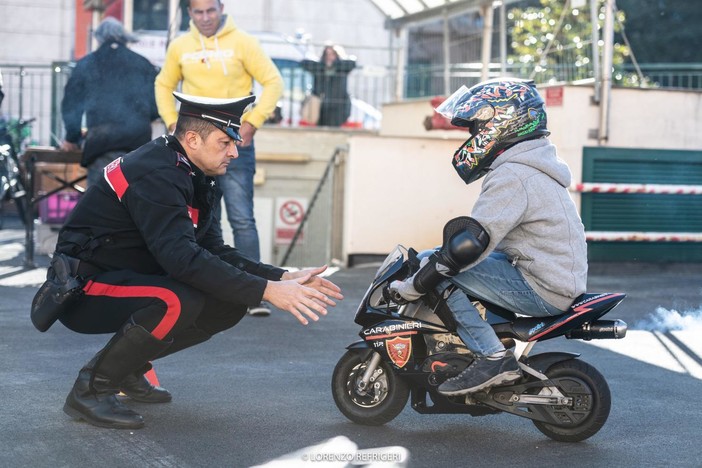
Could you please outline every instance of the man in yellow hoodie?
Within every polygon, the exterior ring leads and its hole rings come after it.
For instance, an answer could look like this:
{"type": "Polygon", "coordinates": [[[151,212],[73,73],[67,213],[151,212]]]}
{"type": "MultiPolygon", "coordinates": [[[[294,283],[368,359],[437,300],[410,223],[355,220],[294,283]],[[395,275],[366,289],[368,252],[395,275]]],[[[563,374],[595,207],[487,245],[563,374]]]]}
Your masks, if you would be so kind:
{"type": "MultiPolygon", "coordinates": [[[[236,27],[231,17],[223,13],[224,7],[220,0],[190,0],[188,10],[191,19],[189,32],[177,38],[169,45],[163,67],[155,82],[156,101],[160,115],[171,133],[177,119],[177,111],[172,93],[182,81],[182,92],[192,95],[216,98],[230,98],[244,96],[252,92],[254,80],[261,84],[263,89],[255,107],[244,115],[239,132],[242,138],[238,148],[239,157],[231,162],[226,174],[216,179],[223,193],[228,219],[232,227],[235,247],[252,260],[260,261],[259,239],[253,212],[253,179],[255,171],[255,150],[253,139],[255,132],[273,112],[283,90],[283,81],[276,66],[263,50],[257,39],[236,27]]],[[[270,310],[265,303],[248,311],[253,315],[270,315],[270,310]]]]}

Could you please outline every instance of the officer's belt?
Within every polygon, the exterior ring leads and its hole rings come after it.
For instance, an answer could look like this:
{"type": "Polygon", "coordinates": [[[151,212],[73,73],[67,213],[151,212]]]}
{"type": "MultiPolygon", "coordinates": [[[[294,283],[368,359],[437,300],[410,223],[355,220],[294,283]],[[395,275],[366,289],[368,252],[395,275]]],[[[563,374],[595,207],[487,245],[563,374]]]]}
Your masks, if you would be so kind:
{"type": "Polygon", "coordinates": [[[77,276],[82,278],[86,278],[106,271],[94,265],[83,260],[80,260],[76,272],[77,276]]]}

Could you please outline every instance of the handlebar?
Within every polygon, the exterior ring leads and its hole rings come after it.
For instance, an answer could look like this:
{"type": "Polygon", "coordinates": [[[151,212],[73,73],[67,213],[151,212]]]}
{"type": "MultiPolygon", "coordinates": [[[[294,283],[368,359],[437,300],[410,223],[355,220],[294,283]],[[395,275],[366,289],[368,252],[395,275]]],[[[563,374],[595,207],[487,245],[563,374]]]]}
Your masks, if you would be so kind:
{"type": "Polygon", "coordinates": [[[383,295],[387,301],[385,302],[390,302],[388,299],[395,303],[399,305],[403,305],[409,303],[409,302],[401,296],[397,290],[391,289],[389,285],[385,285],[383,289],[383,295]]]}

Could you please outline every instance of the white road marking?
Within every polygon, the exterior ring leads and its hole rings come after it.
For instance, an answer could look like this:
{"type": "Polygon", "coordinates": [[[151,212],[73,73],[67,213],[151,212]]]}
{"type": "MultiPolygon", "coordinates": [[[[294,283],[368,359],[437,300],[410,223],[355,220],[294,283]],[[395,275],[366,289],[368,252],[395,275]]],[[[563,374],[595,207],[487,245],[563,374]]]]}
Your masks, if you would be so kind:
{"type": "Polygon", "coordinates": [[[588,344],[620,354],[653,365],[672,371],[689,375],[702,381],[702,341],[697,330],[681,330],[664,333],[656,331],[629,330],[625,338],[618,340],[593,340],[586,343],[588,344]]]}
{"type": "Polygon", "coordinates": [[[0,261],[7,261],[18,257],[24,254],[25,248],[23,243],[17,242],[4,242],[0,239],[0,261]]]}
{"type": "Polygon", "coordinates": [[[37,268],[24,271],[23,267],[0,267],[0,286],[15,287],[40,286],[46,279],[46,268],[37,268]]]}

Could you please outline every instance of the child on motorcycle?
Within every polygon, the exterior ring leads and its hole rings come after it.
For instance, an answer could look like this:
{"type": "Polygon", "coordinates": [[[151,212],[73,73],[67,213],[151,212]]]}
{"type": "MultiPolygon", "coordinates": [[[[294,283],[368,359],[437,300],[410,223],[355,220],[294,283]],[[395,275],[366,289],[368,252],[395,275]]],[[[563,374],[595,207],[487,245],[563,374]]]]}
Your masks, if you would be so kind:
{"type": "Polygon", "coordinates": [[[559,315],[568,309],[576,297],[585,292],[587,273],[587,250],[583,225],[568,191],[571,179],[569,168],[557,155],[555,146],[549,141],[543,100],[531,81],[510,78],[486,81],[468,89],[464,86],[438,107],[437,111],[448,117],[453,125],[469,128],[470,136],[453,155],[453,167],[466,185],[485,176],[480,194],[467,221],[447,237],[445,228],[443,247],[421,263],[419,271],[408,280],[393,282],[390,287],[406,300],[415,301],[433,288],[438,292],[450,294],[447,303],[455,320],[457,334],[477,358],[464,371],[440,385],[438,391],[446,396],[463,395],[520,379],[521,371],[512,351],[506,349],[466,295],[498,305],[515,313],[537,317],[559,315]]]}

